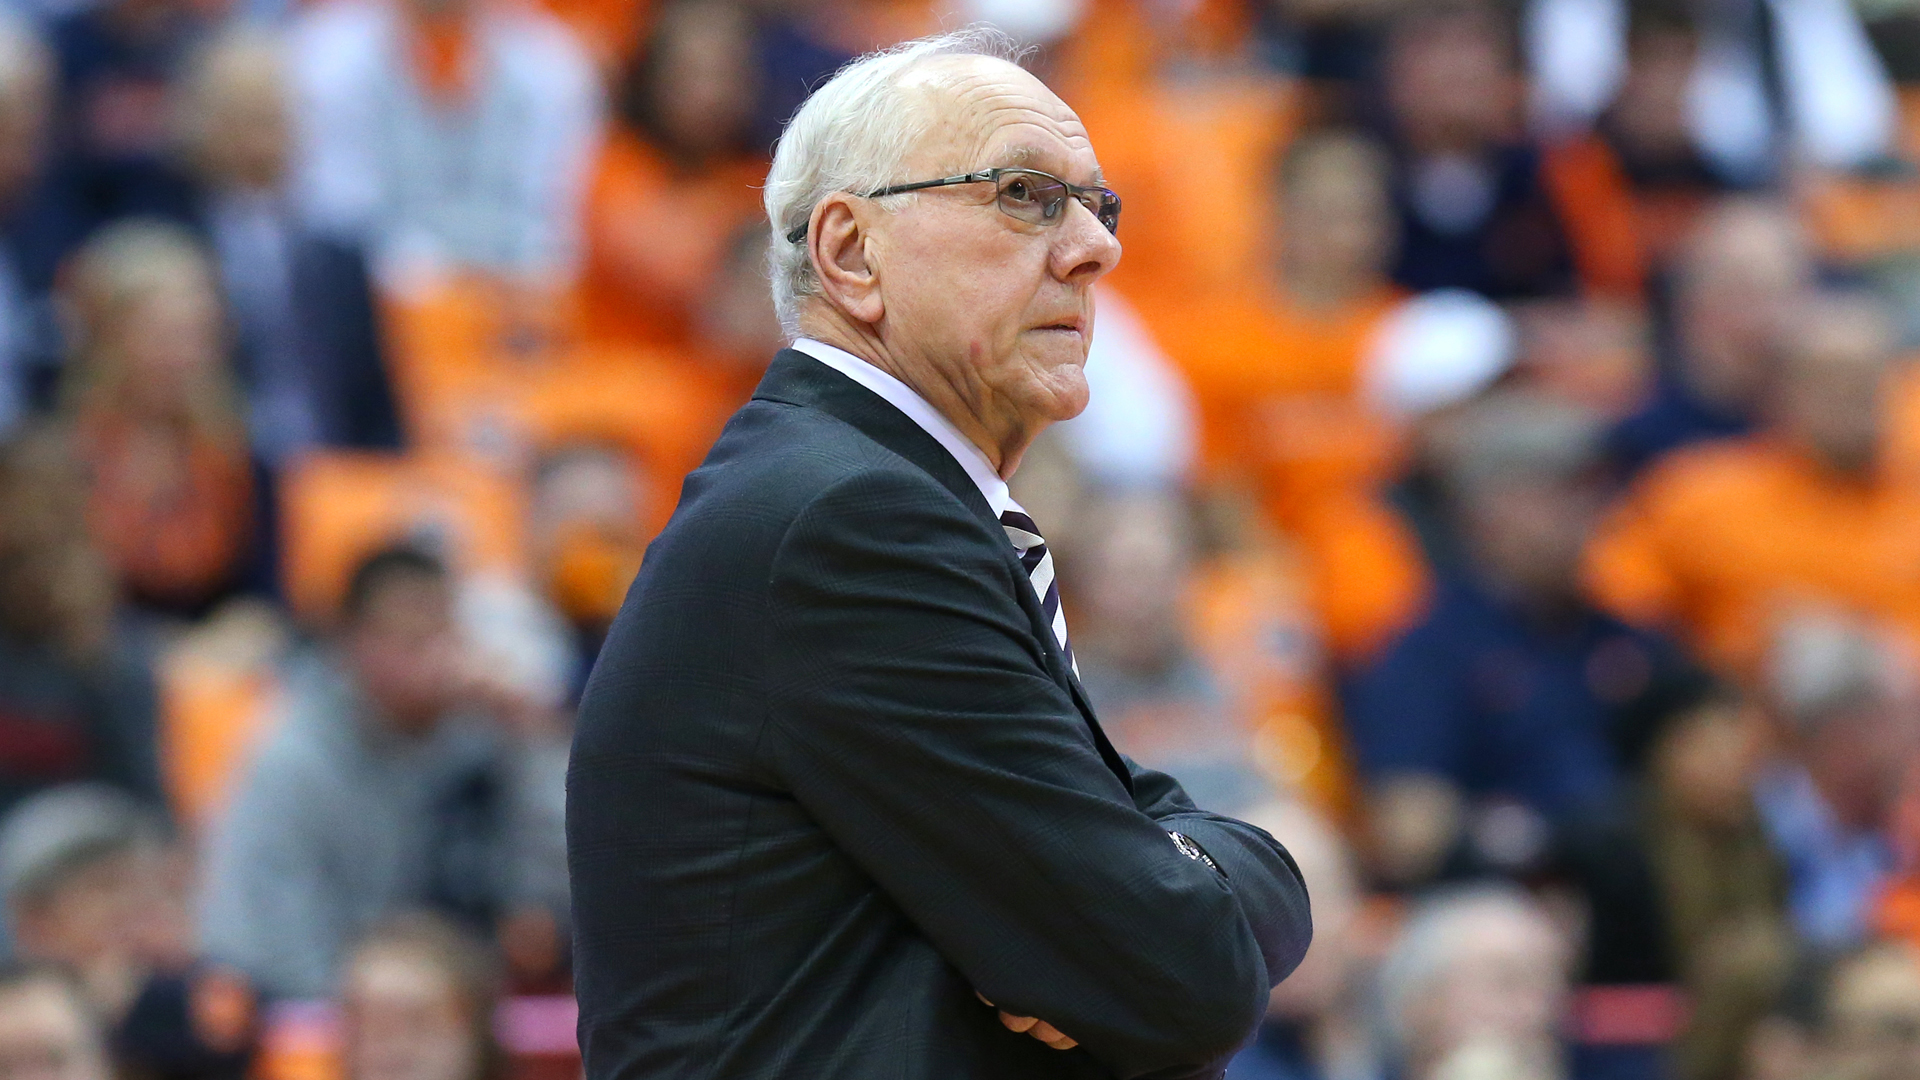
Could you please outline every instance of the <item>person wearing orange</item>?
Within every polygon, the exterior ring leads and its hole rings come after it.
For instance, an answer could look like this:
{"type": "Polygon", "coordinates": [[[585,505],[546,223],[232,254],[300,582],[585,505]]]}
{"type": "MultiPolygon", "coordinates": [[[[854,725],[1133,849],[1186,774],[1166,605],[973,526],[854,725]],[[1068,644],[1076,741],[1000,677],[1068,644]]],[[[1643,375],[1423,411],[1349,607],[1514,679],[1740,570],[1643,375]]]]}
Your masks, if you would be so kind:
{"type": "MultiPolygon", "coordinates": [[[[1647,266],[1668,265],[1700,214],[1711,206],[1712,198],[1736,186],[1717,170],[1695,143],[1688,113],[1689,96],[1701,47],[1699,33],[1685,14],[1665,5],[1634,5],[1628,16],[1628,30],[1621,84],[1611,103],[1595,121],[1593,133],[1573,140],[1557,152],[1584,159],[1601,158],[1608,163],[1595,169],[1615,174],[1632,209],[1625,236],[1614,236],[1614,244],[1624,240],[1638,249],[1647,266]]],[[[1562,204],[1577,217],[1583,212],[1579,205],[1562,204]]]]}
{"type": "Polygon", "coordinates": [[[526,525],[537,579],[546,598],[569,625],[576,665],[570,673],[569,698],[575,701],[640,564],[659,517],[657,481],[626,447],[577,439],[557,446],[540,457],[529,480],[530,494],[526,525]]]}
{"type": "Polygon", "coordinates": [[[737,234],[761,218],[759,185],[766,162],[747,149],[759,78],[749,13],[729,0],[680,0],[663,8],[632,60],[617,102],[619,122],[607,139],[593,171],[586,208],[587,257],[580,292],[584,334],[590,339],[662,347],[683,346],[694,336],[702,303],[719,281],[737,234]]]}
{"type": "Polygon", "coordinates": [[[133,219],[104,229],[81,250],[73,267],[71,299],[81,330],[61,388],[81,457],[90,472],[89,515],[92,532],[132,599],[151,608],[182,614],[198,613],[240,584],[255,537],[253,464],[222,335],[220,304],[207,255],[181,226],[133,219]]]}
{"type": "Polygon", "coordinates": [[[1352,135],[1326,134],[1300,139],[1280,166],[1273,216],[1277,218],[1278,256],[1267,279],[1248,283],[1238,294],[1157,313],[1156,330],[1193,385],[1202,415],[1203,460],[1214,481],[1254,490],[1274,523],[1301,542],[1331,646],[1340,654],[1358,655],[1381,643],[1416,610],[1425,587],[1417,544],[1375,492],[1395,458],[1392,428],[1361,401],[1363,374],[1377,331],[1403,299],[1385,275],[1394,233],[1387,192],[1388,159],[1376,144],[1352,135]]]}
{"type": "Polygon", "coordinates": [[[1727,197],[1703,212],[1696,228],[1683,238],[1671,267],[1671,354],[1651,394],[1637,412],[1620,421],[1609,435],[1611,453],[1624,473],[1635,473],[1680,447],[1707,440],[1747,435],[1754,430],[1768,377],[1794,298],[1811,287],[1817,273],[1807,232],[1793,208],[1777,200],[1755,196],[1727,197]]]}
{"type": "Polygon", "coordinates": [[[305,219],[324,230],[367,239],[383,286],[418,286],[465,273],[485,274],[517,287],[505,300],[534,309],[577,272],[579,207],[600,124],[600,91],[590,57],[561,22],[534,7],[493,0],[345,0],[315,6],[299,15],[291,36],[296,131],[300,134],[295,177],[305,219]]]}
{"type": "Polygon", "coordinates": [[[1884,453],[1894,336],[1884,310],[1862,298],[1829,296],[1811,300],[1792,315],[1781,365],[1765,396],[1767,424],[1757,435],[1678,451],[1643,475],[1592,544],[1587,555],[1587,579],[1598,600],[1629,621],[1668,627],[1689,643],[1703,660],[1734,676],[1752,676],[1764,655],[1766,635],[1779,617],[1809,604],[1838,607],[1881,621],[1920,643],[1920,501],[1884,453]]]}

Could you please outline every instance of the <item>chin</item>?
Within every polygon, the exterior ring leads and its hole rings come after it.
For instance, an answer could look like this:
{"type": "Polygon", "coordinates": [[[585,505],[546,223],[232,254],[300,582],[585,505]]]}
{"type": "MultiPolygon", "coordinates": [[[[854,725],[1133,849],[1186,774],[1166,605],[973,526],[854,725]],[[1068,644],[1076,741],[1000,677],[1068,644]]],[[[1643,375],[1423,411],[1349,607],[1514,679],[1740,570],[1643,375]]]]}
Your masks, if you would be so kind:
{"type": "Polygon", "coordinates": [[[1047,411],[1048,419],[1054,423],[1072,419],[1080,415],[1090,403],[1090,389],[1084,374],[1084,366],[1077,364],[1055,370],[1048,379],[1047,400],[1051,407],[1047,411]]]}

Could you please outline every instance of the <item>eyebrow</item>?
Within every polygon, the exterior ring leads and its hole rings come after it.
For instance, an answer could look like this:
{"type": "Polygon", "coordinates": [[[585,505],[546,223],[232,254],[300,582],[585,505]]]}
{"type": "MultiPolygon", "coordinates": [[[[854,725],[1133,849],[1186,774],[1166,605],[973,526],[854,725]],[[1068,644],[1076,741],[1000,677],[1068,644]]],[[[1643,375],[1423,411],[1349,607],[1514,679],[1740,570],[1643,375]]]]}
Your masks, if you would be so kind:
{"type": "MultiPolygon", "coordinates": [[[[1040,168],[1039,163],[1048,157],[1047,152],[1031,145],[1019,145],[1009,149],[999,156],[1000,168],[1040,168]]],[[[1097,162],[1090,182],[1090,186],[1104,186],[1106,182],[1103,171],[1097,162]]]]}

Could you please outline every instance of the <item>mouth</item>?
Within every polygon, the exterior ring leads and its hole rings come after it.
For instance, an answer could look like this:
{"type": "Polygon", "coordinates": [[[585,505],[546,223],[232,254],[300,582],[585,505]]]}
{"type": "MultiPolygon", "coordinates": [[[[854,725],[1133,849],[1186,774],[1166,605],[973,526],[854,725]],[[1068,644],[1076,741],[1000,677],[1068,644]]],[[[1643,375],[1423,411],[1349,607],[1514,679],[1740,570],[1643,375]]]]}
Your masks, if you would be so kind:
{"type": "Polygon", "coordinates": [[[1069,319],[1049,323],[1034,327],[1033,331],[1040,332],[1067,333],[1079,334],[1083,333],[1083,323],[1078,319],[1069,319]]]}

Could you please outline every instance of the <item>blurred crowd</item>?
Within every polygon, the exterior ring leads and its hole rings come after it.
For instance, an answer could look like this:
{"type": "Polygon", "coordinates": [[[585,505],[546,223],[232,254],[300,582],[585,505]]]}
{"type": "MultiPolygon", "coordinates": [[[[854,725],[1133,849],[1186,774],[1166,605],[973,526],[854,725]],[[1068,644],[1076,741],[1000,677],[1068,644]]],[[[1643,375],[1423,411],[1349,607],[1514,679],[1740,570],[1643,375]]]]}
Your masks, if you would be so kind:
{"type": "Polygon", "coordinates": [[[1181,777],[1200,803],[1261,822],[1295,851],[1315,900],[1316,943],[1229,1080],[1913,1080],[1920,1075],[1920,327],[1920,2],[1881,0],[7,0],[0,4],[0,912],[0,1080],[507,1080],[549,1068],[570,979],[562,790],[570,713],[605,628],[689,470],[783,342],[769,302],[760,183],[781,124],[817,82],[857,53],[972,20],[1001,24],[1084,119],[1125,210],[1123,265],[1102,284],[1089,413],[1048,433],[1014,482],[1058,553],[1084,682],[1119,748],[1181,777]]]}

